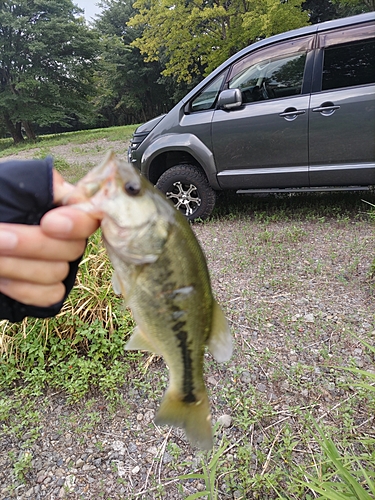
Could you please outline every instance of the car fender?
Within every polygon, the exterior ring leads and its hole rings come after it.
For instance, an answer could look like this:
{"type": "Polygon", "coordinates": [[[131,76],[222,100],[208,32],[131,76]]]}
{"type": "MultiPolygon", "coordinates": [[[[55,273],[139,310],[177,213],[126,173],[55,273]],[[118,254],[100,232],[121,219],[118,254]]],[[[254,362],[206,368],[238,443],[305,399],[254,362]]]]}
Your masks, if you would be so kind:
{"type": "Polygon", "coordinates": [[[150,144],[143,153],[141,160],[141,172],[148,177],[150,167],[154,159],[159,155],[166,152],[170,152],[174,150],[185,151],[195,158],[204,171],[212,188],[215,189],[220,189],[217,179],[217,173],[213,154],[209,148],[196,136],[192,134],[167,134],[158,137],[155,141],[150,144]]]}

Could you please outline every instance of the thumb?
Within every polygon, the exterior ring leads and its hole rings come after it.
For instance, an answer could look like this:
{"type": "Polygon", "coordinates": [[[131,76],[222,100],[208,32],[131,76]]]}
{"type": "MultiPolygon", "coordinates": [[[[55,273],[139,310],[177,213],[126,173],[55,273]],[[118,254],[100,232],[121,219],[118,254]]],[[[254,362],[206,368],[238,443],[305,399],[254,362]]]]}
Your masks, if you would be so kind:
{"type": "Polygon", "coordinates": [[[66,181],[65,180],[60,173],[53,169],[53,201],[55,205],[61,205],[64,198],[74,190],[74,186],[66,181]]]}

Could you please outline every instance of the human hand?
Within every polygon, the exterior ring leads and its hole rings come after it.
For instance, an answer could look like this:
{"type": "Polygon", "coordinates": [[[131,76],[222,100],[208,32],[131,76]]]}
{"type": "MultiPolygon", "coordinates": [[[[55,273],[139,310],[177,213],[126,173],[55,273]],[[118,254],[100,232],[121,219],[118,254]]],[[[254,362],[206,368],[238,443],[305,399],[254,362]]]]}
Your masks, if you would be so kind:
{"type": "MultiPolygon", "coordinates": [[[[64,297],[66,292],[63,282],[69,272],[69,263],[79,258],[85,250],[86,240],[99,226],[99,221],[82,211],[68,206],[59,206],[46,213],[42,218],[39,226],[19,224],[0,223],[0,291],[9,297],[24,304],[42,307],[48,307],[61,301],[64,297]]],[[[54,204],[59,205],[64,197],[74,188],[64,180],[54,169],[53,178],[54,204]]]]}

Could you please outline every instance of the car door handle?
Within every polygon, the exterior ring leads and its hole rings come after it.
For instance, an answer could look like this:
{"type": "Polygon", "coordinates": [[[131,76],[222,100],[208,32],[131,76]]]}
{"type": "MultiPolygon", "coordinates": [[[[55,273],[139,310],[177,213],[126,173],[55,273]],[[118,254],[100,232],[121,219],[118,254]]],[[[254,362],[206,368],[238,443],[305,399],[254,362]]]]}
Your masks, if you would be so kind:
{"type": "Polygon", "coordinates": [[[331,116],[336,110],[340,109],[340,106],[339,105],[335,105],[331,102],[325,102],[320,106],[311,110],[314,112],[318,112],[322,114],[324,116],[331,116]]]}
{"type": "Polygon", "coordinates": [[[279,116],[284,118],[289,121],[292,121],[296,119],[298,115],[301,115],[306,113],[306,110],[298,110],[295,108],[288,108],[283,111],[285,112],[280,113],[279,116]]]}

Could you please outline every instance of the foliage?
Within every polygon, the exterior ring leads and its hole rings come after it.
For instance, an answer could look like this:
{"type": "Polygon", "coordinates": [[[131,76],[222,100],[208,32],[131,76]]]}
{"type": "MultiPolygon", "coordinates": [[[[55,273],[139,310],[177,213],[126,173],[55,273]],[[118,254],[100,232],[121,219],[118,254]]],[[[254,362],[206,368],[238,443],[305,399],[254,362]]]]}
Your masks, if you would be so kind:
{"type": "Polygon", "coordinates": [[[305,0],[302,5],[303,9],[309,12],[309,19],[312,24],[323,22],[325,21],[362,13],[368,11],[375,10],[375,4],[374,0],[305,0]]]}
{"type": "Polygon", "coordinates": [[[15,476],[18,480],[22,482],[26,482],[25,480],[25,476],[32,467],[32,460],[33,456],[31,452],[26,451],[21,454],[17,459],[13,452],[10,452],[9,455],[13,463],[13,471],[15,476]]]}
{"type": "Polygon", "coordinates": [[[100,33],[101,43],[101,53],[99,61],[99,66],[95,74],[98,91],[98,95],[94,104],[105,121],[110,124],[117,124],[134,123],[144,121],[169,110],[171,106],[165,87],[157,82],[161,71],[160,64],[155,62],[145,63],[139,51],[130,44],[140,33],[139,29],[134,29],[126,25],[134,11],[131,0],[106,0],[101,3],[103,10],[95,24],[95,29],[100,33]]]}
{"type": "Polygon", "coordinates": [[[332,0],[338,10],[338,17],[343,17],[345,16],[358,14],[364,12],[371,11],[375,11],[375,0],[332,0]]]}
{"type": "Polygon", "coordinates": [[[185,500],[193,500],[199,498],[206,498],[209,500],[218,500],[217,485],[217,475],[218,469],[223,462],[223,456],[229,448],[228,443],[223,443],[223,439],[217,451],[213,450],[207,454],[207,457],[203,456],[201,457],[203,472],[191,473],[179,476],[179,480],[189,480],[200,479],[204,480],[206,489],[186,497],[185,500]]]}
{"type": "Polygon", "coordinates": [[[333,4],[331,0],[305,0],[302,4],[303,9],[309,12],[309,18],[311,23],[314,24],[326,21],[337,17],[337,5],[333,4]]]}
{"type": "Polygon", "coordinates": [[[93,93],[92,74],[98,49],[97,35],[85,25],[84,18],[77,15],[80,11],[74,5],[71,0],[24,0],[10,1],[6,0],[0,3],[0,121],[7,127],[15,142],[22,141],[21,124],[29,139],[35,139],[33,124],[50,125],[56,123],[68,125],[73,118],[78,117],[83,118],[88,116],[88,96],[93,93]]]}
{"type": "Polygon", "coordinates": [[[12,2],[6,0],[0,3],[0,137],[10,133],[15,143],[24,141],[24,135],[31,140],[35,140],[36,133],[57,132],[81,126],[109,126],[143,122],[159,114],[166,112],[206,75],[226,59],[248,44],[265,37],[304,25],[363,12],[375,9],[374,0],[248,0],[195,2],[178,0],[175,4],[164,0],[101,0],[102,12],[91,25],[87,25],[79,8],[70,0],[19,0],[12,2]]]}
{"type": "Polygon", "coordinates": [[[313,424],[317,432],[316,438],[324,454],[326,472],[317,477],[309,473],[305,476],[309,481],[302,483],[312,491],[321,494],[320,499],[341,500],[349,498],[355,500],[373,500],[375,497],[375,474],[373,469],[366,470],[361,463],[361,460],[355,456],[341,455],[331,437],[327,436],[322,428],[313,420],[313,424]]]}
{"type": "Polygon", "coordinates": [[[173,75],[180,81],[191,82],[194,75],[207,74],[230,56],[247,45],[259,39],[290,29],[299,27],[308,23],[307,12],[302,12],[300,0],[281,2],[277,0],[267,0],[243,2],[238,0],[229,3],[222,0],[215,2],[185,2],[180,0],[172,4],[166,0],[151,2],[147,0],[136,0],[133,6],[140,11],[128,21],[130,26],[142,28],[142,34],[132,44],[140,49],[147,61],[164,61],[165,67],[162,75],[173,75]]]}

